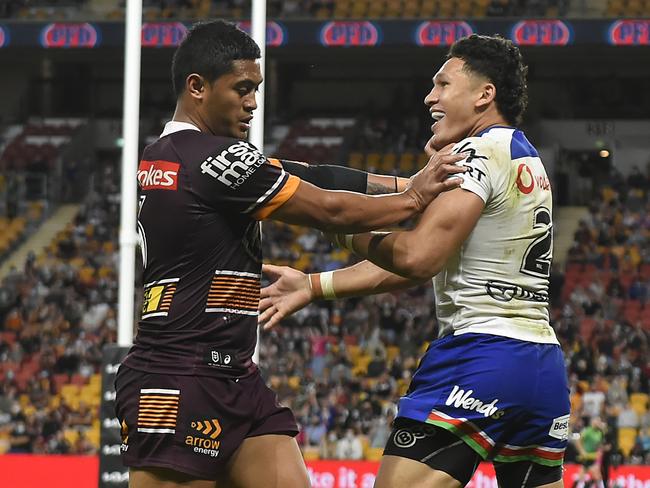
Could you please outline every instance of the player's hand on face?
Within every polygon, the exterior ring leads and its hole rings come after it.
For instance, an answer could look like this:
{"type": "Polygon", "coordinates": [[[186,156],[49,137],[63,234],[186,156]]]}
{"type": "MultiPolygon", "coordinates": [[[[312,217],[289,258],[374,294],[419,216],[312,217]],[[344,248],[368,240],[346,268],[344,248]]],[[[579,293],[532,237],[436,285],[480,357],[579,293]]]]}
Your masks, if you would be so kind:
{"type": "Polygon", "coordinates": [[[309,304],[313,298],[308,275],[292,268],[285,266],[263,265],[262,271],[273,280],[272,284],[260,290],[260,298],[258,323],[263,324],[264,330],[269,330],[276,326],[280,321],[309,304]]]}
{"type": "Polygon", "coordinates": [[[415,198],[421,212],[439,193],[459,187],[463,179],[453,176],[456,174],[463,173],[468,169],[464,166],[459,166],[455,164],[464,159],[469,155],[465,153],[452,154],[453,144],[450,144],[438,152],[433,152],[426,166],[411,178],[407,191],[415,198]]]}

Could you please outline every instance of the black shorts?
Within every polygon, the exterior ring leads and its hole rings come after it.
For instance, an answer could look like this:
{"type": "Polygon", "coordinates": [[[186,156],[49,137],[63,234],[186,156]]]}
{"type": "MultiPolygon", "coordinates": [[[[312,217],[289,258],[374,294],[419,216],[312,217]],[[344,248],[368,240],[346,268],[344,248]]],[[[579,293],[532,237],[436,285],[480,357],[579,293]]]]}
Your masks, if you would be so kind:
{"type": "MultiPolygon", "coordinates": [[[[426,464],[432,469],[445,472],[465,486],[469,482],[482,459],[471,447],[453,433],[437,426],[398,416],[394,422],[392,431],[383,454],[407,458],[426,464]]],[[[505,488],[514,487],[529,488],[546,485],[562,479],[562,466],[545,466],[529,460],[508,462],[494,462],[498,485],[505,488]]]]}
{"type": "Polygon", "coordinates": [[[165,467],[203,479],[215,480],[224,474],[225,464],[246,438],[268,434],[285,434],[294,437],[298,432],[296,421],[290,409],[279,405],[276,394],[266,386],[259,372],[240,380],[213,377],[153,374],[134,370],[121,365],[116,377],[116,415],[122,426],[122,460],[126,467],[165,467]]]}

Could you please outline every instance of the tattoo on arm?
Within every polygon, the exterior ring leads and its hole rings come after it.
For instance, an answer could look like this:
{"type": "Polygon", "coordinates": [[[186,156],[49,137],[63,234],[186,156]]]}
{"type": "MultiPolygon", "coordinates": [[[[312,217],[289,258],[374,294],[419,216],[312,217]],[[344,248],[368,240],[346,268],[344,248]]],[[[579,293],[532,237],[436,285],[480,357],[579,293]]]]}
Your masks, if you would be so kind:
{"type": "MultiPolygon", "coordinates": [[[[394,193],[397,191],[396,184],[392,179],[387,181],[387,184],[380,183],[372,181],[368,181],[367,186],[366,194],[371,195],[378,195],[383,194],[394,193]]],[[[397,181],[395,178],[395,182],[397,181]]]]}

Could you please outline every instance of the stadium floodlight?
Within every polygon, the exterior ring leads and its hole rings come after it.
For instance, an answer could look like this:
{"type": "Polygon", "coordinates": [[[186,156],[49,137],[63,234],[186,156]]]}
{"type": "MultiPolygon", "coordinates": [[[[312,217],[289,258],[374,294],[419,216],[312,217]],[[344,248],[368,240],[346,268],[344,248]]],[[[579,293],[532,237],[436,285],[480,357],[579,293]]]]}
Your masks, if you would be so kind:
{"type": "Polygon", "coordinates": [[[119,238],[119,280],[118,303],[118,346],[130,346],[133,338],[135,261],[137,197],[137,191],[135,178],[139,156],[139,125],[141,42],[142,10],[142,0],[127,0],[126,7],[125,58],[123,107],[123,139],[121,171],[121,218],[119,238]]]}
{"type": "MultiPolygon", "coordinates": [[[[261,52],[260,65],[261,75],[265,77],[265,59],[266,37],[266,0],[253,0],[252,7],[251,32],[253,38],[259,46],[261,52]]],[[[263,153],[264,149],[264,110],[265,92],[263,83],[258,90],[257,99],[256,120],[251,126],[249,137],[250,142],[257,147],[259,151],[263,153]]],[[[253,362],[259,363],[260,332],[258,326],[257,333],[257,341],[255,350],[253,354],[253,362]]]]}

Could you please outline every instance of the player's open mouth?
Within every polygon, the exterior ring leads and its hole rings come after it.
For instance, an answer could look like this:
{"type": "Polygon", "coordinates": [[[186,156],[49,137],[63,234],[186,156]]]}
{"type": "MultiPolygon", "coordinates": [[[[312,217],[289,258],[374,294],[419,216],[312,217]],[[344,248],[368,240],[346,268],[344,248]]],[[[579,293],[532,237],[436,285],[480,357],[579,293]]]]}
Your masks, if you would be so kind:
{"type": "Polygon", "coordinates": [[[243,130],[248,131],[250,128],[252,117],[242,120],[240,120],[240,126],[242,129],[243,130]]]}
{"type": "Polygon", "coordinates": [[[445,113],[440,111],[431,111],[431,116],[434,121],[433,125],[431,127],[432,133],[434,130],[435,125],[439,122],[439,121],[445,117],[445,113]]]}

